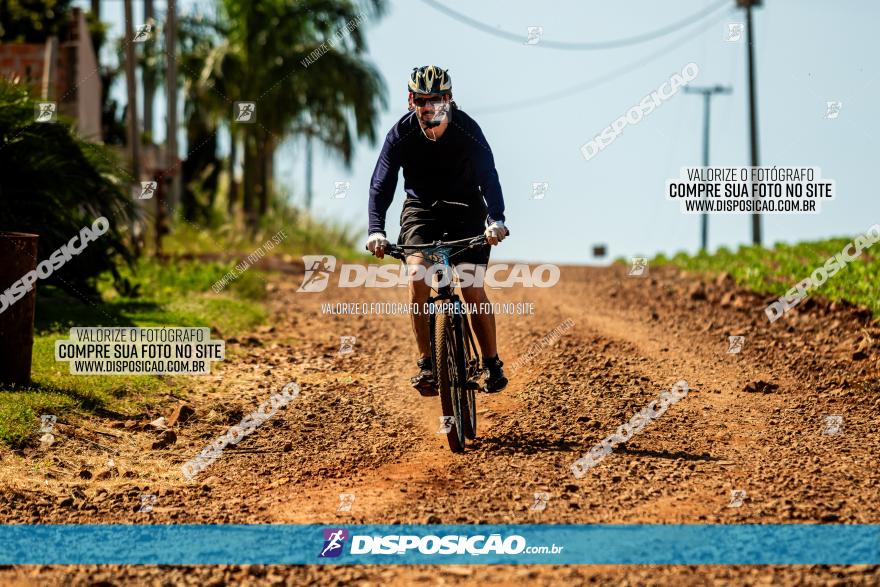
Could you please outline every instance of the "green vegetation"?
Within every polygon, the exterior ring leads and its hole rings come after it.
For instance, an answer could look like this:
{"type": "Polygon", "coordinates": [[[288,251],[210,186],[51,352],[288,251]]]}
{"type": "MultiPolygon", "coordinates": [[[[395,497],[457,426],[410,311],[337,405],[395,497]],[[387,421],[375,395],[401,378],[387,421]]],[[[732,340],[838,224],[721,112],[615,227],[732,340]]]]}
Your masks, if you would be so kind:
{"type": "Polygon", "coordinates": [[[71,415],[103,414],[112,418],[121,418],[143,412],[172,396],[184,395],[190,378],[142,375],[90,376],[68,374],[68,364],[54,360],[54,341],[68,336],[71,326],[210,326],[214,336],[229,337],[248,330],[265,320],[265,313],[259,301],[265,297],[264,275],[251,268],[217,295],[210,287],[232,268],[232,264],[218,262],[141,260],[132,268],[123,269],[123,275],[136,285],[141,295],[134,298],[123,297],[113,289],[110,274],[104,274],[97,284],[102,298],[87,302],[51,286],[38,289],[31,387],[21,390],[0,390],[0,441],[13,446],[20,446],[33,439],[38,431],[40,414],[54,414],[62,420],[71,415]]]}
{"type": "Polygon", "coordinates": [[[89,143],[78,137],[71,122],[61,119],[54,123],[37,123],[34,119],[36,101],[28,95],[26,87],[0,78],[0,169],[11,171],[0,174],[0,231],[39,233],[39,259],[45,259],[102,215],[109,220],[108,232],[53,273],[48,282],[73,290],[90,290],[89,279],[107,270],[115,270],[121,260],[130,261],[133,255],[126,238],[126,227],[132,222],[134,210],[130,196],[124,188],[125,179],[110,150],[102,146],[89,143]]]}
{"type": "Polygon", "coordinates": [[[64,31],[66,24],[65,20],[73,0],[43,0],[39,2],[23,2],[19,0],[0,0],[0,42],[5,43],[19,42],[34,43],[44,43],[49,36],[60,36],[64,31]]]}
{"type": "MultiPolygon", "coordinates": [[[[841,251],[853,238],[842,237],[831,239],[793,244],[778,243],[769,249],[752,246],[741,246],[735,253],[724,247],[712,254],[703,252],[693,255],[678,253],[670,259],[661,254],[652,261],[656,265],[670,264],[689,271],[712,276],[725,272],[731,274],[737,283],[759,293],[780,296],[784,294],[798,282],[807,277],[829,257],[841,251]]],[[[880,242],[872,247],[863,250],[857,259],[848,264],[816,290],[815,294],[831,300],[844,300],[869,307],[875,315],[880,316],[880,242]]]]}
{"type": "Polygon", "coordinates": [[[235,264],[243,260],[282,230],[284,235],[278,235],[279,244],[266,252],[267,256],[278,256],[289,255],[298,260],[302,254],[328,254],[344,260],[364,259],[363,254],[356,249],[361,240],[352,227],[335,221],[316,220],[295,208],[280,205],[269,211],[260,224],[260,228],[253,237],[242,224],[230,223],[219,208],[215,207],[214,213],[209,221],[210,231],[192,223],[179,222],[174,231],[163,239],[163,251],[171,255],[200,256],[213,255],[235,264]]]}
{"type": "Polygon", "coordinates": [[[184,216],[201,224],[206,210],[217,200],[219,184],[216,132],[228,132],[230,148],[241,153],[242,173],[240,186],[228,172],[234,157],[226,157],[227,200],[230,213],[239,213],[252,233],[280,194],[273,180],[276,154],[281,142],[290,137],[303,138],[350,166],[358,139],[376,142],[380,109],[387,105],[384,81],[366,56],[366,20],[381,17],[387,9],[385,0],[298,2],[283,0],[219,0],[212,16],[198,15],[180,20],[180,72],[184,93],[186,126],[189,144],[205,144],[182,168],[184,183],[181,205],[184,216]],[[229,97],[257,102],[257,124],[240,124],[235,117],[229,97]],[[303,61],[316,50],[327,51],[320,58],[304,67],[303,61]]]}
{"type": "MultiPolygon", "coordinates": [[[[276,185],[276,154],[284,140],[304,140],[350,167],[358,140],[376,141],[380,109],[386,105],[384,81],[367,58],[366,21],[382,17],[388,5],[384,0],[300,2],[285,0],[220,0],[212,14],[180,15],[176,58],[183,99],[183,123],[190,149],[181,164],[160,174],[180,173],[183,188],[179,201],[167,198],[162,216],[155,215],[163,200],[133,201],[130,189],[147,175],[135,178],[124,157],[126,139],[120,105],[108,95],[114,78],[127,66],[138,69],[147,111],[154,97],[162,95],[167,59],[164,30],[128,64],[118,42],[119,65],[100,64],[103,144],[87,142],[77,136],[74,121],[61,117],[53,124],[34,121],[35,87],[0,79],[0,169],[14,171],[0,174],[0,231],[39,233],[39,259],[44,259],[101,215],[110,219],[110,230],[38,286],[31,384],[27,389],[0,389],[0,442],[19,447],[35,441],[40,414],[51,413],[63,419],[94,414],[117,419],[151,413],[171,396],[185,395],[194,378],[143,376],[72,376],[66,363],[54,361],[54,340],[67,337],[72,326],[211,326],[214,336],[226,339],[265,321],[266,282],[256,266],[230,280],[218,295],[211,287],[281,231],[285,233],[266,255],[294,261],[304,254],[327,254],[345,260],[365,258],[349,225],[320,221],[288,204],[293,187],[276,185]],[[239,124],[232,109],[232,101],[257,101],[259,124],[239,124]],[[229,152],[220,154],[217,134],[227,133],[229,152]],[[307,56],[320,49],[321,57],[306,61],[307,56]]],[[[45,0],[28,3],[1,0],[0,9],[0,42],[41,41],[70,25],[72,0],[45,0]]],[[[89,14],[90,30],[99,57],[110,27],[96,14],[89,14]]],[[[144,128],[143,141],[153,141],[152,128],[144,128]]]]}

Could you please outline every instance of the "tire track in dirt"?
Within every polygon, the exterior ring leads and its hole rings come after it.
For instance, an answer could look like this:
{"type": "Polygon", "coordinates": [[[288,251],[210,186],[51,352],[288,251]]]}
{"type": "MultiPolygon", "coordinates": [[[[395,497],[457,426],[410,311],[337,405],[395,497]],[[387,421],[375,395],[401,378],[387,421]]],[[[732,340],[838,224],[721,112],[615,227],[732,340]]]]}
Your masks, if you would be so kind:
{"type": "MultiPolygon", "coordinates": [[[[326,484],[316,493],[313,489],[309,495],[296,490],[284,496],[273,513],[273,521],[288,523],[315,523],[326,522],[338,513],[337,521],[369,521],[377,516],[392,515],[386,521],[400,522],[393,512],[407,512],[408,493],[425,494],[442,490],[442,473],[455,456],[449,451],[445,436],[437,433],[440,415],[439,398],[423,398],[409,386],[408,379],[414,370],[416,353],[408,315],[379,317],[349,316],[343,318],[358,323],[359,345],[364,348],[381,348],[387,345],[396,350],[393,357],[378,352],[368,356],[367,361],[358,363],[356,367],[369,373],[388,372],[390,376],[379,389],[375,389],[374,404],[380,404],[401,419],[411,418],[415,436],[405,451],[397,455],[395,460],[374,470],[367,470],[348,479],[326,484]],[[337,512],[340,492],[356,495],[351,513],[337,512]],[[308,502],[307,508],[293,510],[284,504],[308,502]]],[[[514,409],[516,402],[506,393],[490,397],[484,394],[478,394],[479,429],[490,427],[493,420],[503,417],[514,409]],[[492,409],[484,407],[488,400],[492,409]]],[[[391,290],[338,290],[331,294],[331,299],[362,303],[390,301],[404,303],[407,297],[406,292],[391,290]]],[[[315,301],[305,312],[320,313],[320,301],[315,301]]],[[[432,514],[426,514],[424,519],[406,521],[425,523],[432,519],[432,514]]],[[[386,433],[397,435],[398,430],[388,429],[386,433]]],[[[500,350],[503,356],[506,349],[503,345],[500,350]]]]}

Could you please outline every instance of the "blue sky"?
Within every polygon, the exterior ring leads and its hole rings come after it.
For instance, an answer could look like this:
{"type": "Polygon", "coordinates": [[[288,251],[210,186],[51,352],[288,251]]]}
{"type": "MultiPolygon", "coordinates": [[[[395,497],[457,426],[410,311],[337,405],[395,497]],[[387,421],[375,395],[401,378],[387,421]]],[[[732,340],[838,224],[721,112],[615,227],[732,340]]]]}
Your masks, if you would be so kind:
{"type": "MultiPolygon", "coordinates": [[[[606,242],[612,257],[697,250],[700,219],[680,213],[677,204],[663,199],[664,181],[678,176],[680,166],[701,164],[702,100],[680,92],[587,162],[579,151],[581,146],[690,61],[700,65],[696,85],[732,85],[733,93],[712,100],[711,164],[745,166],[749,162],[744,43],[726,41],[728,23],[744,22],[744,15],[731,4],[698,24],[653,41],[622,48],[586,51],[557,50],[524,44],[528,26],[542,26],[544,40],[576,42],[613,40],[649,32],[688,17],[714,2],[689,0],[661,3],[650,0],[525,2],[445,0],[443,4],[491,27],[521,35],[523,42],[503,39],[460,23],[419,0],[392,0],[386,18],[366,24],[370,58],[387,82],[389,107],[378,124],[381,137],[406,110],[406,79],[413,66],[434,63],[450,71],[456,103],[479,122],[494,152],[513,236],[496,251],[495,258],[592,264],[591,245],[606,242]],[[584,91],[563,91],[651,57],[649,62],[584,91]],[[553,94],[562,98],[516,109],[498,109],[502,105],[553,94]],[[531,199],[531,182],[549,182],[545,199],[531,199]]],[[[764,242],[796,241],[857,233],[880,221],[880,203],[874,178],[880,125],[868,97],[878,90],[880,42],[874,28],[880,19],[879,4],[852,0],[830,3],[814,0],[768,0],[755,13],[760,156],[762,165],[821,167],[823,176],[837,181],[838,199],[823,203],[821,215],[764,215],[764,242]],[[839,119],[825,119],[826,101],[842,101],[839,119]]],[[[360,144],[350,171],[317,148],[314,184],[316,215],[349,223],[365,238],[368,184],[381,145],[360,144]],[[346,199],[332,198],[335,181],[352,182],[346,199]]],[[[302,144],[292,140],[278,152],[277,176],[297,204],[303,201],[305,176],[302,144]]],[[[751,242],[749,215],[711,216],[709,249],[751,242]]],[[[394,238],[403,195],[401,179],[388,219],[389,236],[394,238]]],[[[105,2],[105,20],[121,23],[121,2],[105,2]]],[[[135,14],[142,14],[142,2],[135,1],[135,14]]]]}

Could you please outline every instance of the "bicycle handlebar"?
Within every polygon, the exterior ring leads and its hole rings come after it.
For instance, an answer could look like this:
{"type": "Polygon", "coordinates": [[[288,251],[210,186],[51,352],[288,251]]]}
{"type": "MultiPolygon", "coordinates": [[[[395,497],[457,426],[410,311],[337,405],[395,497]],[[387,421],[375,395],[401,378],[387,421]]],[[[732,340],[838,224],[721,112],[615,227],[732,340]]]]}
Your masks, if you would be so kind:
{"type": "MultiPolygon", "coordinates": [[[[487,239],[484,234],[468,238],[451,241],[435,241],[429,244],[399,245],[395,243],[390,243],[384,247],[384,254],[400,260],[405,260],[406,256],[405,251],[408,250],[416,251],[430,248],[450,246],[451,247],[460,247],[464,245],[464,249],[471,248],[482,245],[487,244],[487,239]]],[[[505,237],[510,235],[510,229],[506,227],[507,233],[505,237]]]]}
{"type": "Polygon", "coordinates": [[[443,247],[459,247],[463,250],[486,244],[486,239],[485,235],[480,235],[475,237],[450,241],[436,241],[430,244],[410,245],[401,245],[390,243],[383,249],[385,254],[402,261],[406,260],[406,251],[416,252],[430,248],[443,247]]]}

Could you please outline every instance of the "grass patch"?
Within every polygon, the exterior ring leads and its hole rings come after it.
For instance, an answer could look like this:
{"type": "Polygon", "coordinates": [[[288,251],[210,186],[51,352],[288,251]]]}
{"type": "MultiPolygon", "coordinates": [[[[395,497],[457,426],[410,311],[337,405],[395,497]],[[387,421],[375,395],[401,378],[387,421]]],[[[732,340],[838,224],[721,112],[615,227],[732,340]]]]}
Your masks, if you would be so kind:
{"type": "MultiPolygon", "coordinates": [[[[741,246],[735,253],[723,247],[711,254],[704,252],[693,255],[679,253],[670,258],[660,254],[651,262],[657,265],[672,265],[685,270],[713,277],[724,272],[730,273],[738,284],[765,295],[782,296],[798,282],[811,275],[815,269],[822,266],[828,258],[840,252],[853,238],[837,238],[793,244],[777,243],[770,249],[754,246],[741,246]]],[[[873,247],[863,249],[861,255],[843,267],[823,284],[810,292],[832,300],[843,300],[868,307],[875,316],[880,316],[880,242],[873,247]]]]}
{"type": "Polygon", "coordinates": [[[80,414],[94,414],[121,419],[148,410],[171,396],[184,396],[191,378],[144,375],[70,375],[68,362],[55,362],[53,345],[57,339],[68,338],[70,328],[76,326],[163,326],[210,327],[214,337],[228,337],[249,330],[265,321],[266,313],[261,303],[265,296],[265,282],[262,274],[252,267],[217,295],[210,287],[231,269],[231,263],[142,259],[133,270],[127,268],[120,271],[137,289],[137,298],[123,297],[114,289],[109,275],[102,276],[97,285],[102,299],[85,300],[52,287],[38,286],[32,366],[32,384],[25,389],[15,390],[0,388],[0,441],[14,447],[22,446],[37,438],[41,414],[54,414],[61,420],[80,414]]]}
{"type": "Polygon", "coordinates": [[[163,251],[172,255],[216,254],[239,262],[277,235],[278,243],[263,248],[267,256],[292,256],[298,260],[301,255],[312,254],[332,255],[341,260],[363,260],[366,251],[361,250],[361,233],[351,226],[337,221],[313,218],[308,213],[289,207],[271,209],[260,222],[260,226],[254,235],[240,220],[231,220],[218,201],[210,219],[201,219],[197,224],[179,219],[172,233],[163,238],[163,251]]]}

